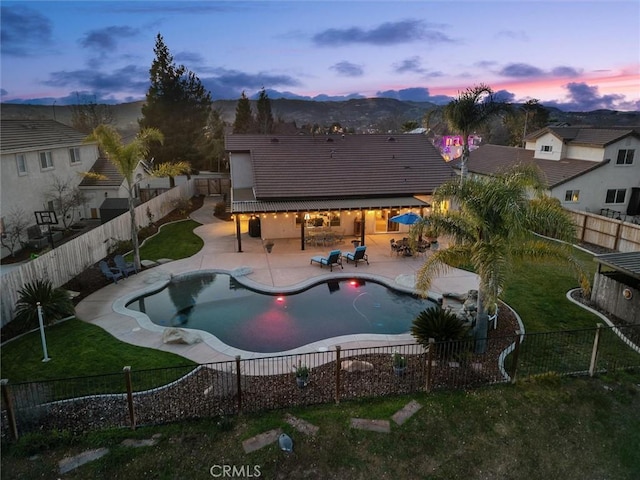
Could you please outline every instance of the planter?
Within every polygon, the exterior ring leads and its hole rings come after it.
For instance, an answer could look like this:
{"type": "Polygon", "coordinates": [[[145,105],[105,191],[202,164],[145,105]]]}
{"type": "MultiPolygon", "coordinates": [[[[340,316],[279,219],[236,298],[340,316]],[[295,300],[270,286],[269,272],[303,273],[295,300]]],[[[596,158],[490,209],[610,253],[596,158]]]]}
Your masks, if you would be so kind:
{"type": "Polygon", "coordinates": [[[274,245],[274,243],[269,241],[270,242],[265,243],[265,245],[264,246],[267,252],[267,253],[271,253],[274,245]]]}
{"type": "Polygon", "coordinates": [[[405,372],[407,367],[405,366],[395,366],[393,367],[394,373],[395,375],[400,376],[404,375],[405,372]]]}
{"type": "Polygon", "coordinates": [[[308,383],[308,377],[303,377],[297,376],[296,379],[297,386],[300,388],[305,388],[308,383]]]}

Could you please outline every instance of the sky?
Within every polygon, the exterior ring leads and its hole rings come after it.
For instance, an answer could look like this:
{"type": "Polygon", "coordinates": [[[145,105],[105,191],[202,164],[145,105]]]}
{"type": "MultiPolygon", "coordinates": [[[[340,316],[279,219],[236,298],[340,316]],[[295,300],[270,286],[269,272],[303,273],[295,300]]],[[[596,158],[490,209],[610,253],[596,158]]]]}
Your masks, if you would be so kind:
{"type": "Polygon", "coordinates": [[[121,103],[145,99],[156,38],[159,33],[177,65],[182,65],[197,75],[214,99],[238,99],[243,91],[252,99],[263,86],[272,100],[281,97],[323,101],[381,97],[446,104],[464,90],[483,83],[491,87],[499,100],[518,103],[537,98],[542,104],[568,111],[589,111],[603,108],[625,111],[640,111],[640,2],[636,0],[611,1],[553,0],[359,1],[196,1],[2,1],[0,8],[1,102],[36,104],[121,103]]]}

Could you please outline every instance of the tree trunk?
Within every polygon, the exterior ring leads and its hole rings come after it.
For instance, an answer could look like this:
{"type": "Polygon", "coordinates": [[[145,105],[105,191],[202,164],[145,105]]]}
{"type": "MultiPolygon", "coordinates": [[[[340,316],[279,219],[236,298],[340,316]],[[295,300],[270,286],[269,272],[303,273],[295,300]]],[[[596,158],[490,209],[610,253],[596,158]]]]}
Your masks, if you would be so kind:
{"type": "Polygon", "coordinates": [[[467,141],[468,136],[463,139],[463,148],[461,160],[461,183],[463,183],[466,178],[468,174],[468,161],[470,154],[468,143],[467,145],[468,139],[467,141]]]}
{"type": "Polygon", "coordinates": [[[141,269],[141,263],[140,258],[139,243],[137,233],[137,224],[135,214],[135,210],[133,193],[132,186],[129,190],[129,209],[130,217],[131,235],[132,245],[134,257],[134,265],[139,272],[141,269]]]}
{"type": "Polygon", "coordinates": [[[482,291],[479,287],[478,293],[476,323],[474,332],[475,342],[475,353],[484,354],[487,348],[488,324],[488,316],[484,304],[482,291]]]}

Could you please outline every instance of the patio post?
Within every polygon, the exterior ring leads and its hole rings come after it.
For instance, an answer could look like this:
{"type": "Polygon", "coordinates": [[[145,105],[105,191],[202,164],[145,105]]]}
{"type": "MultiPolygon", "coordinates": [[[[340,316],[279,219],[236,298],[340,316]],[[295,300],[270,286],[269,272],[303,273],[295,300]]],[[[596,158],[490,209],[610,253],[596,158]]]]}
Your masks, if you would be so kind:
{"type": "Polygon", "coordinates": [[[242,253],[241,233],[240,220],[240,216],[239,214],[235,214],[236,232],[237,241],[238,245],[238,252],[242,253]]]}
{"type": "Polygon", "coordinates": [[[361,241],[360,245],[365,245],[365,228],[366,224],[365,220],[366,214],[366,210],[361,209],[361,241]]]}
{"type": "Polygon", "coordinates": [[[304,215],[303,215],[299,213],[296,215],[302,215],[301,222],[300,220],[301,230],[301,250],[305,251],[305,226],[306,220],[304,220],[304,215]]]}

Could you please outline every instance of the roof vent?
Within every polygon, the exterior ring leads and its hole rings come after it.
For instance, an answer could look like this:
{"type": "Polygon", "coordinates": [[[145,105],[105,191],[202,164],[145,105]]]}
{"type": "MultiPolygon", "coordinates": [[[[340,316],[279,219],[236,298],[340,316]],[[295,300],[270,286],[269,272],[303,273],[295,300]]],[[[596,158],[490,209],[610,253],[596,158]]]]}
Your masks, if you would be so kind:
{"type": "Polygon", "coordinates": [[[271,138],[270,142],[273,143],[279,143],[279,139],[275,137],[274,137],[272,138],[271,138]]]}
{"type": "Polygon", "coordinates": [[[389,142],[394,142],[397,140],[393,137],[388,137],[387,140],[389,142]]]}
{"type": "Polygon", "coordinates": [[[327,142],[331,143],[334,142],[333,138],[330,137],[326,139],[326,143],[327,142]]]}

